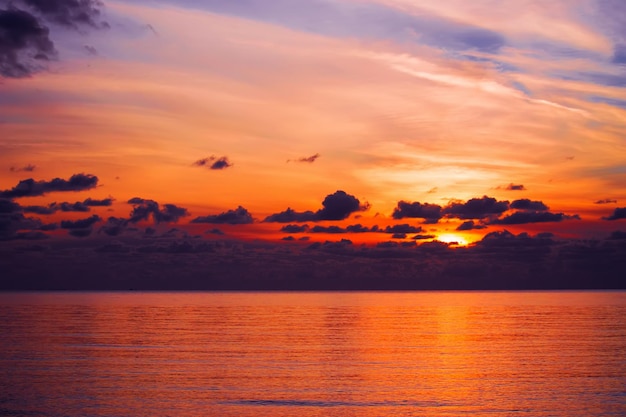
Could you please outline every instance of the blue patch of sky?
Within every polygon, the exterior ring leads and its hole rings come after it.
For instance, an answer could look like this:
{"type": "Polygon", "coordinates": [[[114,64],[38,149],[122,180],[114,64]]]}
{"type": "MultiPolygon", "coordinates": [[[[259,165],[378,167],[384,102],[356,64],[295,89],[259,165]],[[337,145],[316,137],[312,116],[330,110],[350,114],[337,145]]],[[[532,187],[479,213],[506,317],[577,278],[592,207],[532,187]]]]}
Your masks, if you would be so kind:
{"type": "MultiPolygon", "coordinates": [[[[465,51],[472,50],[495,54],[506,44],[506,39],[499,33],[480,27],[457,22],[431,15],[415,16],[387,6],[370,3],[356,3],[345,1],[317,0],[303,0],[299,1],[287,0],[202,0],[160,0],[161,3],[167,3],[180,7],[187,7],[274,24],[292,29],[331,37],[373,39],[386,39],[402,43],[415,42],[447,50],[465,51]]],[[[152,5],[155,3],[144,0],[144,3],[152,5]]]]}
{"type": "Polygon", "coordinates": [[[596,103],[602,103],[621,108],[626,109],[626,100],[617,99],[599,96],[589,96],[586,100],[596,103]]]}

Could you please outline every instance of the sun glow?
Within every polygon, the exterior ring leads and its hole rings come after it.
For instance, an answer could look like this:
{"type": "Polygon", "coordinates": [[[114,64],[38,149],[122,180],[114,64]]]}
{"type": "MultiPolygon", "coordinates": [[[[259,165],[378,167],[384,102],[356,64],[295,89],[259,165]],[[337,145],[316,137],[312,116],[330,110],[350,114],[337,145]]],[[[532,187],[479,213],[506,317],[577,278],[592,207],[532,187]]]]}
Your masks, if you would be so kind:
{"type": "Polygon", "coordinates": [[[468,241],[466,239],[459,235],[450,233],[446,233],[438,235],[437,239],[438,241],[450,244],[455,244],[460,246],[464,246],[468,245],[468,241]]]}

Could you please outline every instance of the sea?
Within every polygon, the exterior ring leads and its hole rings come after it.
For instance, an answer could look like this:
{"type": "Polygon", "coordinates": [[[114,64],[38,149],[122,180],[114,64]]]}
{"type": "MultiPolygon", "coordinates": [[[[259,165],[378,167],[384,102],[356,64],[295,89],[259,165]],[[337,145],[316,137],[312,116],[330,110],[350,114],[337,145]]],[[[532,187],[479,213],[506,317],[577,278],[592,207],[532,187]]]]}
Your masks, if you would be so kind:
{"type": "Polygon", "coordinates": [[[498,416],[626,416],[626,291],[513,292],[450,292],[44,292],[0,293],[0,416],[498,416]]]}

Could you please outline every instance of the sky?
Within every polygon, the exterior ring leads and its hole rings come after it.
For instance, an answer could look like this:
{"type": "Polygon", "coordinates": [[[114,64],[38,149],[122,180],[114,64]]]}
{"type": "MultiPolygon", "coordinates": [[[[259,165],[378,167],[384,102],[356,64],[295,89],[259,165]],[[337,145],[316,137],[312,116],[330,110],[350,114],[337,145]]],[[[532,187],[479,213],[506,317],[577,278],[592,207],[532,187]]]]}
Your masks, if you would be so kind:
{"type": "Polygon", "coordinates": [[[323,288],[626,287],[626,253],[626,3],[620,0],[478,0],[470,2],[459,0],[177,0],[0,0],[0,265],[10,272],[0,281],[0,288],[323,288]],[[172,283],[171,275],[188,277],[172,283]]]}

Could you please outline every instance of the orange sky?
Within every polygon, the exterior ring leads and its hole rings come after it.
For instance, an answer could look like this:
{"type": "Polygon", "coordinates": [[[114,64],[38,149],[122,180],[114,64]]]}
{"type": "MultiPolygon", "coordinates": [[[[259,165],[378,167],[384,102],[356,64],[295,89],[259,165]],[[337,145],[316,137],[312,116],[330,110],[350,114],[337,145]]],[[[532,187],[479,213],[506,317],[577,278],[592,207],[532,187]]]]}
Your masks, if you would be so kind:
{"type": "MultiPolygon", "coordinates": [[[[22,180],[48,181],[81,173],[98,176],[98,186],[73,193],[46,193],[40,196],[14,198],[22,206],[114,198],[112,206],[91,208],[89,213],[64,212],[35,216],[45,223],[82,219],[95,213],[102,217],[94,231],[110,216],[125,218],[134,207],[126,202],[134,196],[186,208],[189,214],[178,219],[177,226],[198,234],[216,228],[233,237],[279,240],[289,234],[279,231],[285,224],[261,222],[267,217],[289,207],[298,212],[321,210],[323,199],[341,189],[370,207],[339,221],[319,219],[298,224],[329,226],[410,224],[445,241],[475,242],[487,233],[505,228],[515,233],[551,232],[563,238],[604,238],[624,223],[606,220],[626,199],[626,34],[615,10],[625,8],[620,2],[572,1],[530,1],[496,4],[486,1],[343,0],[331,3],[314,0],[270,5],[258,0],[235,6],[225,1],[161,1],[153,2],[106,1],[97,20],[109,26],[67,27],[36,11],[30,11],[48,25],[57,53],[57,58],[19,78],[3,74],[0,83],[0,190],[10,190],[22,180]],[[490,217],[442,216],[436,224],[424,224],[424,218],[392,218],[399,201],[435,204],[442,207],[485,196],[508,202],[523,199],[544,202],[549,213],[565,215],[558,221],[498,225],[514,208],[490,217]],[[223,213],[242,205],[256,221],[252,225],[187,224],[196,217],[223,213]],[[194,165],[195,161],[210,157],[226,157],[231,165],[221,170],[194,165]],[[469,219],[486,228],[462,232],[455,229],[469,219]]],[[[345,238],[366,243],[389,240],[389,233],[316,234],[308,232],[293,234],[313,241],[345,238]]],[[[151,219],[137,224],[148,228],[151,219]]],[[[173,222],[159,225],[165,231],[173,222]]]]}

